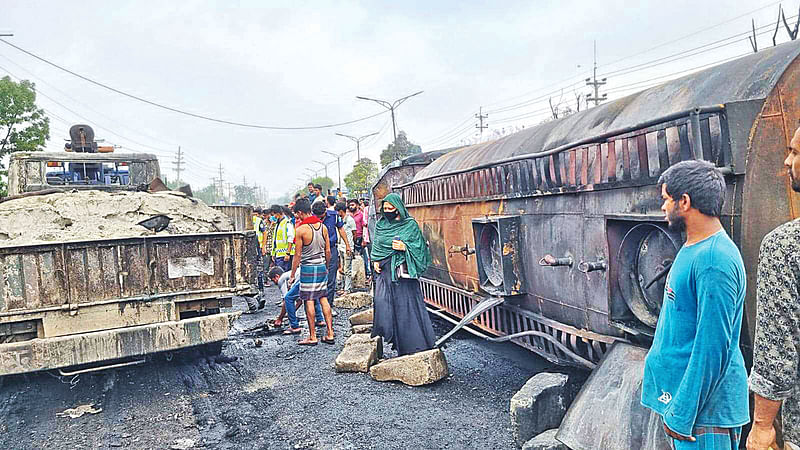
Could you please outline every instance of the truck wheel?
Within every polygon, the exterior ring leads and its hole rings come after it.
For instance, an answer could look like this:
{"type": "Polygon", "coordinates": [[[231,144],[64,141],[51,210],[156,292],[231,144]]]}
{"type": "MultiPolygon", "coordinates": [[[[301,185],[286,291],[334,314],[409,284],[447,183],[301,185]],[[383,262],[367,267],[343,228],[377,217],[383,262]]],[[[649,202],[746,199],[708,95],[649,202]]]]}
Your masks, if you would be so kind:
{"type": "Polygon", "coordinates": [[[213,343],[204,344],[202,347],[202,352],[207,356],[217,356],[221,354],[222,350],[222,341],[212,342],[213,343]]]}

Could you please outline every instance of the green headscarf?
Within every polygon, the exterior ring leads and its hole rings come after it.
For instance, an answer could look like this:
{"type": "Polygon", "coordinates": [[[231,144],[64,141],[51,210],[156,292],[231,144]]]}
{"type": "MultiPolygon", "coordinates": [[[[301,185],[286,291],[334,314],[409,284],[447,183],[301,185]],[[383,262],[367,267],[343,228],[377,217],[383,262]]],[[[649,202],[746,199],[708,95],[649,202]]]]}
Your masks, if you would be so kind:
{"type": "MultiPolygon", "coordinates": [[[[396,268],[406,262],[409,275],[414,278],[418,278],[426,269],[430,263],[431,258],[428,246],[415,219],[410,216],[400,196],[395,193],[390,193],[382,200],[392,204],[397,210],[399,219],[391,221],[381,215],[376,226],[376,234],[373,238],[371,257],[373,261],[380,261],[391,256],[392,280],[396,281],[396,268]],[[392,248],[392,241],[398,237],[406,246],[406,251],[397,251],[392,248]]],[[[383,202],[377,212],[383,213],[383,202]]]]}

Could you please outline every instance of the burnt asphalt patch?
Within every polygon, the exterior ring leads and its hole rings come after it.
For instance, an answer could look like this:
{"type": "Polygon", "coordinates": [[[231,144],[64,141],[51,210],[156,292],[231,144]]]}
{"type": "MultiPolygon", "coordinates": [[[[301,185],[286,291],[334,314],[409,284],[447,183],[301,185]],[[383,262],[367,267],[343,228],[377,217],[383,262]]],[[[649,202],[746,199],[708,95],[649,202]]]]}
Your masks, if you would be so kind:
{"type": "MultiPolygon", "coordinates": [[[[377,383],[365,374],[337,374],[332,364],[349,333],[348,316],[355,311],[340,309],[334,320],[337,345],[297,346],[298,336],[242,332],[278,315],[278,293],[274,287],[267,290],[267,311],[240,317],[225,344],[221,357],[202,356],[197,350],[179,352],[169,361],[161,354],[146,364],[71,378],[58,378],[46,373],[7,377],[0,386],[0,448],[96,449],[101,448],[164,448],[275,449],[514,448],[509,422],[509,400],[530,376],[550,366],[544,360],[513,344],[492,344],[460,331],[444,348],[451,375],[434,385],[414,388],[395,383],[377,383]],[[92,404],[103,411],[74,419],[57,417],[56,413],[85,404],[92,404]]],[[[451,325],[434,318],[436,334],[443,335],[451,325]]],[[[234,299],[234,309],[245,309],[244,299],[234,299]]]]}

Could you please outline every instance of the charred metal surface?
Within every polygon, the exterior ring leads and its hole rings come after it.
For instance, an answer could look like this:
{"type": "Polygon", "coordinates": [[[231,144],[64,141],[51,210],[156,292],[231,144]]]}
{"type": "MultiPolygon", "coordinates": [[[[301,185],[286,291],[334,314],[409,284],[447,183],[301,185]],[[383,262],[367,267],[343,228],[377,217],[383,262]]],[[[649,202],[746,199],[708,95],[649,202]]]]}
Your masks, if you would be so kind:
{"type": "Polygon", "coordinates": [[[212,205],[211,207],[227,215],[233,222],[235,231],[248,231],[253,230],[253,222],[252,217],[253,211],[253,207],[249,205],[212,205]]]}
{"type": "Polygon", "coordinates": [[[155,179],[160,177],[160,170],[157,157],[151,154],[141,153],[128,154],[124,153],[79,153],[57,152],[17,152],[10,155],[8,181],[8,195],[12,196],[27,192],[38,191],[53,188],[46,181],[47,163],[51,161],[56,162],[83,162],[87,163],[106,162],[125,162],[129,164],[130,180],[130,185],[69,185],[67,189],[117,191],[136,190],[138,186],[148,184],[155,179]]]}
{"type": "MultiPolygon", "coordinates": [[[[703,110],[690,110],[669,120],[658,120],[615,132],[590,143],[562,147],[557,153],[533,151],[527,156],[489,166],[481,165],[475,169],[464,169],[458,173],[427,175],[428,168],[415,177],[414,181],[399,188],[408,207],[447,203],[455,201],[464,202],[570,193],[636,187],[655,183],[660,175],[670,166],[706,153],[713,155],[729,147],[722,139],[719,129],[726,127],[727,118],[723,107],[710,107],[703,110]],[[692,147],[703,143],[702,138],[691,142],[688,137],[689,127],[693,121],[699,128],[701,123],[708,123],[710,149],[692,147]],[[464,183],[477,184],[474,190],[460,190],[456,187],[464,183]]],[[[701,134],[701,129],[692,133],[701,134]]]]}
{"type": "Polygon", "coordinates": [[[255,262],[254,233],[223,232],[192,235],[177,235],[84,241],[54,244],[43,244],[0,248],[0,317],[12,313],[31,313],[40,309],[59,308],[65,305],[82,305],[109,300],[122,301],[129,298],[145,298],[149,296],[224,288],[232,295],[250,289],[253,282],[255,262]],[[212,271],[195,276],[169,277],[170,262],[179,261],[186,258],[198,258],[213,263],[212,271]]]}
{"type": "Polygon", "coordinates": [[[174,322],[167,322],[100,331],[67,336],[39,339],[2,345],[0,353],[0,376],[52,369],[126,358],[225,340],[234,314],[216,314],[174,322]]]}
{"type": "Polygon", "coordinates": [[[670,443],[662,429],[661,420],[658,415],[640,405],[642,374],[647,350],[622,343],[617,343],[611,348],[599,369],[594,371],[582,388],[562,422],[556,438],[574,450],[617,449],[630,449],[655,450],[671,448],[670,443]]]}

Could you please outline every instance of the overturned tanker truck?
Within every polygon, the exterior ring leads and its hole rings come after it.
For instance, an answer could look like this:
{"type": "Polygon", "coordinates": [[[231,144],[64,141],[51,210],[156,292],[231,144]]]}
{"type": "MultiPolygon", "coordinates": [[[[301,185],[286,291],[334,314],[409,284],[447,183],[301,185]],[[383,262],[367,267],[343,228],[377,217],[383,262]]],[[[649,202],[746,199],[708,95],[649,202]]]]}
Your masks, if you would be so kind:
{"type": "Polygon", "coordinates": [[[781,167],[787,147],[800,118],[800,42],[790,42],[647,89],[642,92],[493,141],[447,152],[415,174],[410,181],[391,187],[400,193],[429,241],[433,262],[421,281],[427,303],[434,312],[465,320],[488,336],[499,336],[531,350],[556,363],[579,366],[595,370],[562,425],[559,437],[572,448],[646,448],[641,431],[651,419],[638,402],[644,355],[653,335],[660,309],[666,275],[684,237],[669,230],[662,212],[658,176],[670,166],[692,158],[714,162],[725,175],[727,186],[722,225],[741,250],[746,265],[748,287],[741,344],[750,365],[755,316],[755,280],[759,245],[766,232],[800,214],[800,203],[781,167]]]}

